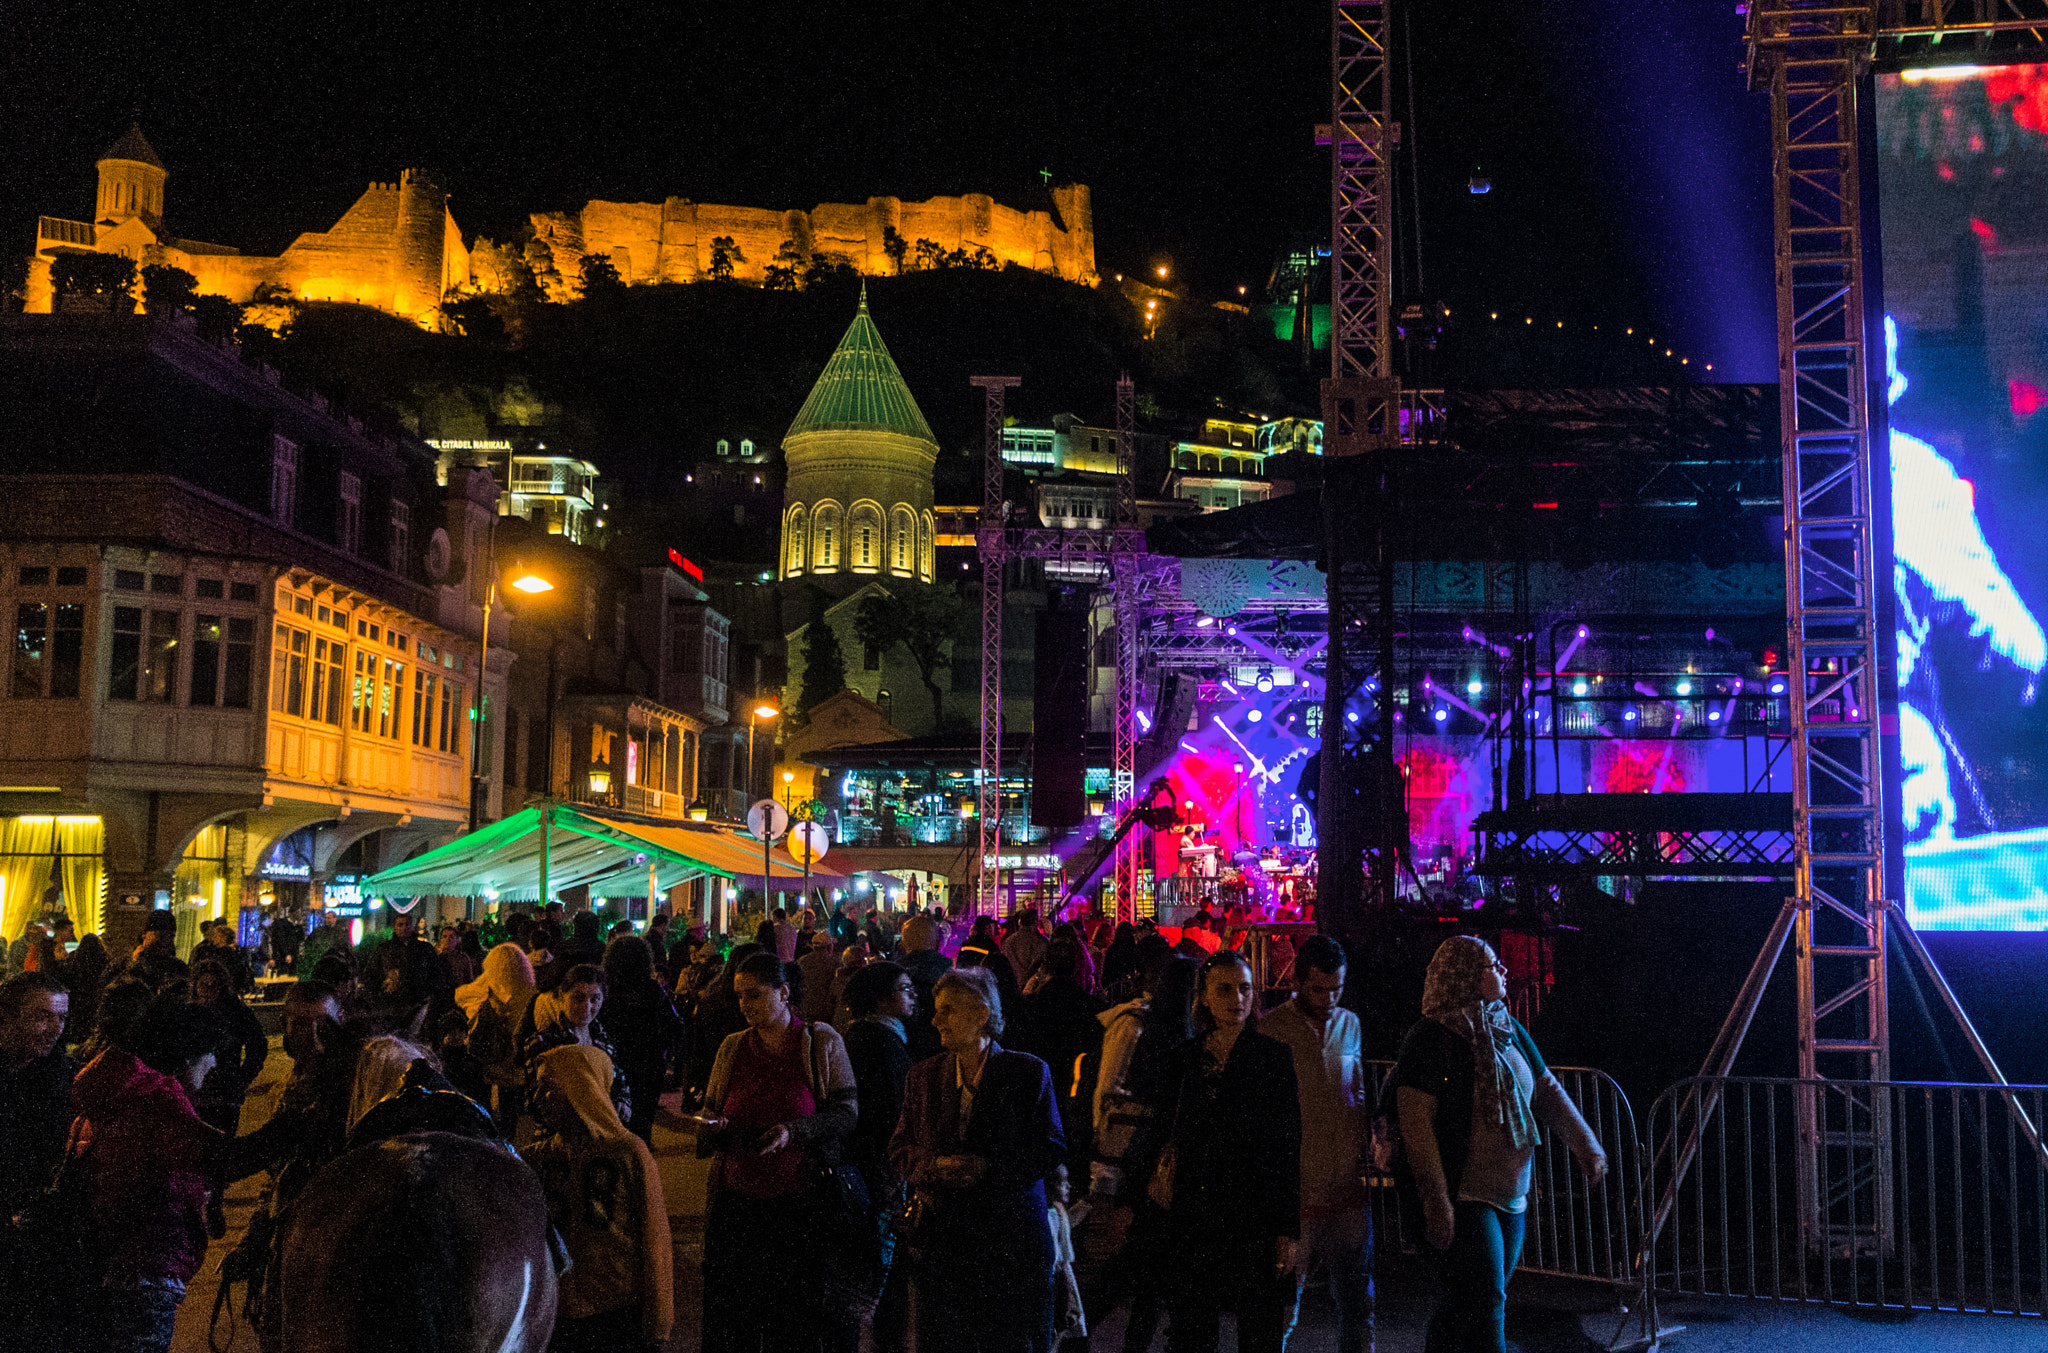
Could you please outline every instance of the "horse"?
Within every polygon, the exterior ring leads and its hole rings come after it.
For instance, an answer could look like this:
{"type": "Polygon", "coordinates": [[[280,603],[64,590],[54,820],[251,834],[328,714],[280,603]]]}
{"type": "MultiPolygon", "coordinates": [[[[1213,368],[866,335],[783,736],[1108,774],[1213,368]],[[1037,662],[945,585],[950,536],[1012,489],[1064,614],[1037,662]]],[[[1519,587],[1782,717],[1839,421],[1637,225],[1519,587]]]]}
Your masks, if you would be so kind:
{"type": "Polygon", "coordinates": [[[556,1311],[558,1262],[540,1180],[515,1154],[488,1140],[446,1131],[411,1131],[349,1150],[320,1169],[295,1201],[283,1241],[277,1296],[284,1353],[543,1353],[552,1335],[556,1311]]]}

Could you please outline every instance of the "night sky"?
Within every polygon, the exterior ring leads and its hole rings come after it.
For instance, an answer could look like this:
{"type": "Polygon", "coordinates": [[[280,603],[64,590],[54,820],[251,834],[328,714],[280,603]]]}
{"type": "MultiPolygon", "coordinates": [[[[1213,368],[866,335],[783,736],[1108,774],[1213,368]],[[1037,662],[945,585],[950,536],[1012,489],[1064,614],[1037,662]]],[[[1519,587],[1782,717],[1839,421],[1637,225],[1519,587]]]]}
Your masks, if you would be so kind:
{"type": "MultiPolygon", "coordinates": [[[[37,214],[88,215],[96,160],[136,112],[170,171],[168,224],[179,235],[274,254],[301,230],[326,228],[365,187],[416,163],[444,175],[465,234],[510,237],[528,211],[666,197],[775,207],[986,190],[1010,205],[1034,206],[1040,168],[1093,186],[1101,271],[1132,271],[1165,254],[1198,295],[1259,288],[1280,248],[1327,235],[1327,158],[1312,145],[1312,124],[1328,120],[1328,7],[1308,2],[1201,6],[1049,0],[1018,6],[742,3],[658,5],[474,3],[83,4],[61,0],[8,12],[0,82],[0,226],[26,255],[37,214]]],[[[1403,106],[1403,291],[1415,290],[1412,176],[1420,188],[1422,286],[1453,305],[1523,312],[1572,325],[1636,325],[1716,366],[1715,379],[1771,380],[1767,108],[1739,74],[1741,22],[1728,0],[1414,0],[1412,7],[1413,115],[1403,106]],[[1475,165],[1484,165],[1494,190],[1481,198],[1465,188],[1475,165]]]]}

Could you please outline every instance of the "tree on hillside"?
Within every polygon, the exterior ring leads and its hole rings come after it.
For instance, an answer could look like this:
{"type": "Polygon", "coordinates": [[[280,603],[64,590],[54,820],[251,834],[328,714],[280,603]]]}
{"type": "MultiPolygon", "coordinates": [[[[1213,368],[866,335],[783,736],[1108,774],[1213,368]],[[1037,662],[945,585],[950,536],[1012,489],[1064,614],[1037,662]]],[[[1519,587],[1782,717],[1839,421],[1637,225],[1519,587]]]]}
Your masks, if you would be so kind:
{"type": "Polygon", "coordinates": [[[491,299],[480,295],[452,295],[443,302],[442,311],[448,331],[497,347],[507,342],[508,331],[491,299]]]}
{"type": "Polygon", "coordinates": [[[53,261],[51,271],[53,288],[61,311],[66,300],[84,304],[86,308],[123,309],[115,303],[132,297],[136,276],[134,263],[123,255],[77,252],[65,252],[53,261]]]}
{"type": "Polygon", "coordinates": [[[906,648],[930,697],[935,728],[944,720],[943,697],[935,676],[938,669],[949,664],[952,638],[962,605],[954,586],[892,582],[889,590],[870,593],[855,610],[854,631],[862,644],[884,654],[899,643],[906,648]]]}
{"type": "Polygon", "coordinates": [[[185,270],[170,265],[144,265],[141,271],[144,304],[152,314],[166,314],[176,310],[192,311],[198,286],[197,277],[185,270]]]}
{"type": "Polygon", "coordinates": [[[811,261],[793,239],[785,239],[772,262],[764,269],[764,284],[768,290],[786,291],[799,289],[801,278],[811,261]]]}
{"type": "Polygon", "coordinates": [[[834,276],[851,276],[856,273],[849,255],[837,252],[829,253],[820,251],[812,254],[803,275],[803,285],[807,287],[814,286],[834,276]]]}
{"type": "Polygon", "coordinates": [[[747,261],[732,236],[718,236],[711,241],[709,263],[707,271],[710,278],[717,281],[732,281],[734,276],[735,264],[747,261]]]}
{"type": "Polygon", "coordinates": [[[611,258],[600,254],[586,254],[581,261],[580,269],[583,295],[587,298],[600,293],[614,292],[623,288],[624,282],[611,258]]]}
{"type": "Polygon", "coordinates": [[[895,227],[885,225],[883,235],[883,250],[892,262],[896,274],[901,275],[904,270],[904,262],[909,249],[908,243],[895,227]]]}
{"type": "Polygon", "coordinates": [[[846,687],[846,661],[842,645],[827,617],[828,596],[813,588],[810,592],[808,621],[803,647],[803,672],[801,685],[792,715],[793,721],[800,725],[808,722],[812,712],[821,702],[846,687]]]}
{"type": "Polygon", "coordinates": [[[946,251],[937,242],[924,238],[916,240],[915,250],[918,270],[923,271],[935,270],[945,265],[946,251]]]}
{"type": "Polygon", "coordinates": [[[236,337],[245,322],[245,308],[227,297],[215,295],[199,295],[194,297],[190,309],[195,319],[199,336],[215,342],[236,337]]]}

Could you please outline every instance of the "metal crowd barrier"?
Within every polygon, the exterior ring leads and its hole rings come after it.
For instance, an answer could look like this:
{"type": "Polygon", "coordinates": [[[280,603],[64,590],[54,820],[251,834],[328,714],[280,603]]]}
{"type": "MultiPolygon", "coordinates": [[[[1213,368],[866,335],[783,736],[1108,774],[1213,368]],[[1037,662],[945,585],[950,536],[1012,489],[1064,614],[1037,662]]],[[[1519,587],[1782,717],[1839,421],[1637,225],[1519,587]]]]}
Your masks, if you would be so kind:
{"type": "Polygon", "coordinates": [[[1649,1141],[1656,1144],[1646,1172],[1651,1239],[1642,1276],[1646,1303],[1656,1293],[1743,1297],[1868,1307],[2034,1316],[2048,1315],[2048,1159],[2039,1136],[2048,1087],[1950,1083],[1881,1083],[1749,1078],[1695,1078],[1666,1089],[1649,1112],[1649,1141]]]}
{"type": "MultiPolygon", "coordinates": [[[[1533,1163],[1521,1271],[1594,1280],[1625,1286],[1636,1282],[1647,1213],[1643,1180],[1644,1155],[1632,1107],[1623,1089],[1607,1074],[1594,1068],[1553,1066],[1551,1071],[1580,1110],[1607,1152],[1610,1169],[1598,1186],[1586,1183],[1561,1138],[1547,1131],[1533,1163]]],[[[1392,1177],[1368,1174],[1377,1245],[1408,1249],[1420,1247],[1420,1237],[1406,1234],[1392,1177]]],[[[1395,1063],[1375,1059],[1366,1063],[1367,1081],[1375,1101],[1395,1063]]]]}

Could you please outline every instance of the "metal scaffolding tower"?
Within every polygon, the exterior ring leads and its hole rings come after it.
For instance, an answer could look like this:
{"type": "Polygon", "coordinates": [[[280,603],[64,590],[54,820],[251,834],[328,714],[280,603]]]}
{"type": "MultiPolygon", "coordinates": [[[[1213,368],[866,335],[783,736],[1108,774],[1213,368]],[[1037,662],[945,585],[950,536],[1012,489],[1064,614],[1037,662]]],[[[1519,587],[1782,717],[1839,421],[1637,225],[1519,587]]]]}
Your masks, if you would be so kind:
{"type": "MultiPolygon", "coordinates": [[[[1006,390],[1022,384],[1019,377],[976,376],[970,382],[985,390],[984,502],[977,536],[982,572],[981,748],[977,803],[979,855],[976,866],[976,912],[996,913],[1000,870],[992,862],[1000,856],[1003,618],[1008,564],[1011,559],[1060,560],[1069,576],[1091,573],[1109,583],[1115,632],[1116,684],[1113,724],[1113,819],[1129,806],[1134,794],[1136,742],[1135,717],[1139,694],[1139,604],[1147,558],[1145,538],[1138,524],[1135,455],[1135,394],[1132,379],[1124,374],[1117,383],[1117,492],[1114,520],[1102,530],[1009,525],[1001,448],[1006,390]]],[[[1115,874],[1119,919],[1133,919],[1141,842],[1128,833],[1116,845],[1115,874]]]]}
{"type": "Polygon", "coordinates": [[[985,392],[984,501],[976,538],[982,570],[982,644],[980,678],[980,754],[976,793],[978,850],[975,865],[975,913],[994,913],[1000,873],[993,863],[1000,851],[1003,664],[1003,616],[1007,562],[1006,519],[1007,515],[1001,447],[1006,391],[1021,384],[1021,378],[1008,376],[975,376],[970,381],[985,392]]]}
{"type": "Polygon", "coordinates": [[[1331,149],[1331,368],[1322,390],[1324,433],[1323,537],[1328,596],[1328,632],[1318,795],[1318,910],[1324,927],[1342,932],[1355,926],[1363,902],[1390,903],[1398,864],[1398,820],[1388,800],[1394,787],[1391,690],[1393,595],[1387,527],[1395,489],[1393,451],[1402,441],[1401,392],[1392,366],[1392,154],[1395,140],[1388,59],[1391,0],[1333,0],[1331,12],[1332,118],[1326,133],[1331,149]]]}
{"type": "MultiPolygon", "coordinates": [[[[1938,987],[1991,1080],[2005,1078],[1886,890],[1887,824],[1880,731],[1881,671],[1892,637],[1880,629],[1881,561],[1888,553],[1872,510],[1885,459],[1874,454],[1858,103],[1873,57],[1894,64],[2048,57],[2048,4],[2033,0],[1759,0],[1748,9],[1747,66],[1751,87],[1769,91],[1773,127],[1774,248],[1780,376],[1789,671],[1797,677],[1791,699],[1794,894],[1788,903],[1795,957],[1799,1075],[1841,1083],[1889,1081],[1888,938],[1896,929],[1938,987]]],[[[1838,1127],[1824,1121],[1811,1092],[1799,1102],[1799,1221],[1808,1245],[1838,1253],[1889,1254],[1896,1220],[1889,1099],[1874,1092],[1838,1127]]],[[[1755,1000],[1733,1012],[1712,1060],[1731,1065],[1755,1000]]],[[[1764,955],[1772,959],[1786,929],[1783,919],[1764,955]]]]}
{"type": "MultiPolygon", "coordinates": [[[[1773,129],[1774,238],[1782,425],[1789,669],[1796,679],[1791,701],[1799,1073],[1803,1079],[1889,1080],[1882,761],[1878,735],[1880,634],[1875,540],[1857,113],[1859,78],[1870,51],[1869,15],[1851,7],[1820,8],[1802,0],[1766,0],[1751,11],[1750,79],[1770,92],[1773,129]]],[[[1834,1244],[1882,1244],[1891,1226],[1889,1131],[1876,1098],[1854,1129],[1826,1142],[1811,1097],[1801,1103],[1801,1218],[1804,1234],[1834,1244]],[[1870,1162],[1871,1197],[1837,1210],[1818,1194],[1821,1179],[1850,1180],[1852,1173],[1827,1168],[1818,1153],[1835,1148],[1870,1162]]]]}
{"type": "MultiPolygon", "coordinates": [[[[1144,563],[1144,539],[1138,528],[1135,453],[1135,397],[1133,381],[1126,372],[1117,382],[1117,486],[1111,576],[1116,658],[1111,818],[1121,814],[1131,805],[1135,792],[1136,714],[1139,692],[1139,574],[1144,563]]],[[[1116,893],[1116,920],[1135,921],[1140,840],[1135,832],[1126,832],[1114,845],[1114,878],[1116,893]]]]}

